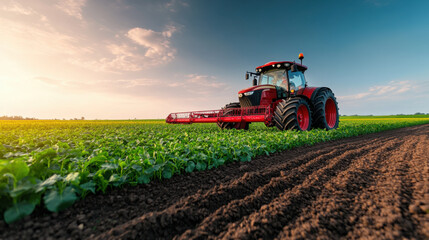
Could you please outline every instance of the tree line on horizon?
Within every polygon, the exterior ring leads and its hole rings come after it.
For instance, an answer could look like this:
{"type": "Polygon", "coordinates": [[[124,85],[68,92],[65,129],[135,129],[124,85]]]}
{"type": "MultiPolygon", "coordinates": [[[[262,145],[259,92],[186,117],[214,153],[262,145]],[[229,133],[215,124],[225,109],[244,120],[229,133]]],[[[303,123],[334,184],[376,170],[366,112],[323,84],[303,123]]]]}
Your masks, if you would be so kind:
{"type": "Polygon", "coordinates": [[[25,118],[21,116],[9,116],[3,115],[5,116],[1,116],[0,119],[1,120],[39,120],[36,118],[31,118],[25,117],[25,118]]]}
{"type": "MultiPolygon", "coordinates": [[[[5,115],[0,117],[0,120],[40,120],[36,118],[23,117],[21,116],[7,116],[5,115]]],[[[85,118],[83,117],[79,118],[72,118],[69,120],[85,120],[85,118]]],[[[62,119],[52,119],[55,120],[60,120],[62,119]]],[[[62,120],[67,120],[64,118],[63,118],[62,120]]]]}

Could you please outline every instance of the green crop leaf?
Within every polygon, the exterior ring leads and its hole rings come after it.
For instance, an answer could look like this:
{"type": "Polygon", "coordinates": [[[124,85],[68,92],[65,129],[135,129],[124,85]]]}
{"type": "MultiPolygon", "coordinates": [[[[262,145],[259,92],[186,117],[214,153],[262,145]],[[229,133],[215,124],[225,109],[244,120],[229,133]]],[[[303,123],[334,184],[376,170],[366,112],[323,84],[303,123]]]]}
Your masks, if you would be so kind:
{"type": "Polygon", "coordinates": [[[108,170],[115,170],[119,167],[118,164],[108,163],[103,164],[101,165],[101,169],[108,170]]]}
{"type": "MultiPolygon", "coordinates": [[[[5,160],[0,160],[0,173],[1,173],[3,172],[3,168],[4,170],[7,166],[8,164],[9,166],[9,161],[5,160]]],[[[1,154],[0,157],[1,159],[1,154]]]]}
{"type": "Polygon", "coordinates": [[[109,183],[112,183],[114,187],[115,186],[119,186],[125,183],[126,183],[127,179],[127,175],[121,176],[120,176],[117,174],[112,174],[109,180],[109,183]]]}
{"type": "Polygon", "coordinates": [[[187,167],[186,167],[185,171],[189,173],[193,172],[195,168],[195,163],[192,161],[188,161],[187,167]]]}
{"type": "Polygon", "coordinates": [[[26,192],[32,189],[34,185],[32,183],[28,182],[23,183],[19,182],[22,184],[20,184],[10,192],[10,196],[13,198],[16,198],[26,192]]]}
{"type": "Polygon", "coordinates": [[[240,157],[240,159],[242,162],[251,161],[251,155],[244,155],[240,157]]]}
{"type": "Polygon", "coordinates": [[[162,173],[162,176],[167,179],[170,179],[172,176],[172,170],[168,167],[164,169],[162,173]]]}
{"type": "Polygon", "coordinates": [[[47,159],[52,159],[56,157],[57,156],[57,152],[54,149],[50,148],[48,149],[47,149],[38,153],[35,155],[35,159],[38,161],[43,161],[47,159]]]}
{"type": "Polygon", "coordinates": [[[58,212],[72,205],[78,198],[75,193],[75,190],[71,187],[67,187],[63,190],[62,194],[56,190],[52,190],[47,194],[44,197],[45,206],[46,206],[48,210],[54,212],[58,212]]]}
{"type": "Polygon", "coordinates": [[[157,171],[161,168],[162,164],[157,164],[152,167],[145,170],[145,173],[148,174],[152,174],[157,171]]]}
{"type": "Polygon", "coordinates": [[[109,182],[113,182],[118,181],[120,177],[119,176],[118,174],[112,174],[109,179],[109,182]]]}
{"type": "Polygon", "coordinates": [[[197,162],[196,167],[197,170],[200,171],[205,170],[207,168],[207,164],[204,162],[197,162]]]}
{"type": "Polygon", "coordinates": [[[149,181],[151,181],[149,176],[142,174],[142,176],[141,174],[137,180],[139,184],[143,184],[141,183],[147,184],[151,182],[149,181]]]}
{"type": "Polygon", "coordinates": [[[122,169],[123,168],[127,166],[127,163],[124,161],[123,161],[119,163],[119,165],[122,169]]]}
{"type": "Polygon", "coordinates": [[[133,166],[132,164],[132,169],[136,170],[137,172],[141,172],[142,171],[142,167],[136,164],[134,164],[133,166]]]}
{"type": "Polygon", "coordinates": [[[74,173],[70,173],[64,178],[64,182],[69,183],[71,183],[73,185],[78,185],[79,183],[79,173],[77,172],[72,172],[74,173]]]}
{"type": "Polygon", "coordinates": [[[4,176],[2,177],[5,177],[13,181],[14,183],[16,181],[16,177],[11,173],[6,173],[2,175],[4,176]]]}
{"type": "Polygon", "coordinates": [[[7,209],[4,213],[4,219],[7,224],[14,222],[26,216],[31,214],[34,210],[36,205],[33,203],[18,203],[13,206],[7,209]]]}
{"type": "Polygon", "coordinates": [[[29,168],[25,162],[21,160],[14,160],[13,162],[12,160],[10,167],[15,176],[17,181],[18,181],[27,176],[30,170],[29,169],[29,168]]]}
{"type": "Polygon", "coordinates": [[[96,184],[92,181],[90,181],[86,183],[80,185],[80,188],[87,191],[91,191],[94,195],[95,194],[95,190],[96,184]]]}
{"type": "Polygon", "coordinates": [[[36,188],[36,192],[38,192],[42,191],[47,188],[51,187],[57,183],[57,182],[62,180],[63,178],[59,175],[55,174],[53,175],[44,181],[38,184],[38,186],[36,188]]]}

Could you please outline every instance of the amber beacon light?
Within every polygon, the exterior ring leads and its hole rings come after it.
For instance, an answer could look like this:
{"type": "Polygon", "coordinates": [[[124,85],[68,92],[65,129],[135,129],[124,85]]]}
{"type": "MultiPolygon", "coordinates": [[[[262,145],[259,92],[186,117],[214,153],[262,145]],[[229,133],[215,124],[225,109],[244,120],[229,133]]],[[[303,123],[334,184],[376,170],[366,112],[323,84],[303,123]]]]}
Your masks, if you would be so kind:
{"type": "Polygon", "coordinates": [[[301,61],[301,66],[302,64],[302,60],[304,57],[303,53],[301,53],[299,54],[299,58],[301,61]]]}

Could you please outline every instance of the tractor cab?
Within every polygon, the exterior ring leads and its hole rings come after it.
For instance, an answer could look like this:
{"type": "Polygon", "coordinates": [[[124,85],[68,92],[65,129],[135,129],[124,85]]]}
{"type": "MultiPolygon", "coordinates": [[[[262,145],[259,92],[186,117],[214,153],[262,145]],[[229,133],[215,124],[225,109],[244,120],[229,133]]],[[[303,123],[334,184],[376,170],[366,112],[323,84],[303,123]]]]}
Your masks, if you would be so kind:
{"type": "Polygon", "coordinates": [[[269,62],[261,66],[257,67],[255,72],[246,72],[246,79],[249,79],[249,76],[254,76],[253,83],[254,86],[249,88],[244,89],[239,92],[239,99],[241,106],[249,107],[263,105],[268,105],[275,101],[289,97],[307,86],[304,73],[307,67],[303,65],[288,61],[284,61],[280,62],[269,62]]]}
{"type": "Polygon", "coordinates": [[[288,91],[292,90],[297,91],[300,89],[305,88],[306,82],[302,69],[301,71],[297,69],[293,71],[289,68],[272,68],[274,69],[269,69],[259,74],[259,81],[257,81],[257,85],[272,85],[282,87],[288,91]]]}

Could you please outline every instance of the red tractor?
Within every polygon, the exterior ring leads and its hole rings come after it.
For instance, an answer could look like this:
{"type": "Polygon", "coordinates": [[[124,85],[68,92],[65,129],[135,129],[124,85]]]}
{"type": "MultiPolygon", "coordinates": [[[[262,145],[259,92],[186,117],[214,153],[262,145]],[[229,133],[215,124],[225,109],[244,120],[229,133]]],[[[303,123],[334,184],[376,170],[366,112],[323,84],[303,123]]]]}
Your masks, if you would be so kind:
{"type": "Polygon", "coordinates": [[[329,130],[338,128],[339,120],[338,105],[335,97],[331,89],[324,87],[308,87],[304,75],[307,67],[302,64],[303,55],[302,52],[299,56],[301,64],[289,61],[269,62],[261,66],[257,67],[255,72],[246,72],[246,80],[253,76],[253,86],[242,90],[238,92],[239,102],[230,103],[220,110],[200,111],[175,113],[171,113],[166,119],[167,123],[180,124],[203,123],[216,123],[221,129],[248,129],[251,122],[264,122],[267,127],[275,126],[281,130],[309,130],[312,128],[320,128],[329,130]]]}

